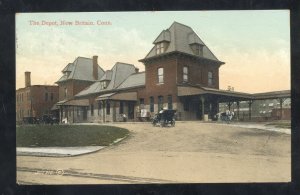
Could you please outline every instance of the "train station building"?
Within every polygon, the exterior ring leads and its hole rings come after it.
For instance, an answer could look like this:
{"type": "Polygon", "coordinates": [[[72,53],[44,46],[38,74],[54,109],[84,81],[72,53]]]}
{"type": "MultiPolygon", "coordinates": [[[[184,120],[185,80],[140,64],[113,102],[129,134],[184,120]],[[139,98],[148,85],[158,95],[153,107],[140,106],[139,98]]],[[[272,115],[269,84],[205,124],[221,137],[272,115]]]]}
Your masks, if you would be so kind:
{"type": "Polygon", "coordinates": [[[243,106],[248,104],[248,113],[247,117],[250,121],[254,101],[272,99],[278,100],[280,111],[280,117],[282,117],[284,101],[290,98],[290,90],[285,91],[255,94],[244,93],[231,90],[223,90],[219,89],[219,68],[225,65],[225,62],[218,59],[204,42],[200,38],[192,28],[178,22],[174,22],[170,27],[164,30],[154,39],[152,48],[145,57],[139,60],[145,67],[145,72],[140,72],[138,68],[131,64],[120,62],[115,63],[111,70],[104,71],[98,63],[98,57],[87,58],[79,57],[73,62],[68,64],[62,71],[63,75],[57,82],[59,89],[59,100],[56,104],[55,109],[59,110],[61,121],[65,119],[70,123],[81,122],[107,122],[122,121],[125,114],[128,121],[135,121],[146,120],[162,109],[173,109],[177,110],[177,120],[213,120],[215,115],[224,108],[236,111],[236,118],[240,119],[240,102],[243,106]],[[220,105],[225,105],[225,107],[220,107],[220,105]]]}

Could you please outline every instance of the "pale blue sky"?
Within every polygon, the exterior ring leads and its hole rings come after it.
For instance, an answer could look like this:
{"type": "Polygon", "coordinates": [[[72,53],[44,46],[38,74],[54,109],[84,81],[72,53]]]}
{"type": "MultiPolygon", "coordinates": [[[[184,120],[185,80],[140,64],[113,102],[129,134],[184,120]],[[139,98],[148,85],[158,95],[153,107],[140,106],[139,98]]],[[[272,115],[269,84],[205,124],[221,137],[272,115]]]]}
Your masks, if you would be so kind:
{"type": "Polygon", "coordinates": [[[226,64],[220,68],[220,88],[226,89],[228,85],[234,86],[236,91],[251,92],[257,92],[290,89],[290,43],[289,10],[279,10],[277,11],[213,11],[157,12],[112,12],[90,13],[21,13],[16,15],[16,45],[17,49],[16,80],[17,88],[24,87],[24,71],[32,71],[32,84],[52,84],[60,78],[62,69],[70,62],[74,61],[77,56],[90,57],[98,55],[99,63],[105,70],[109,69],[118,61],[131,63],[144,70],[143,64],[138,62],[148,53],[153,46],[153,42],[163,29],[167,29],[175,21],[179,22],[191,27],[218,58],[226,64]],[[38,26],[30,25],[30,20],[39,21],[73,21],[77,20],[84,21],[110,21],[112,25],[76,26],[38,26]],[[281,82],[274,82],[274,78],[281,79],[281,82]]]}

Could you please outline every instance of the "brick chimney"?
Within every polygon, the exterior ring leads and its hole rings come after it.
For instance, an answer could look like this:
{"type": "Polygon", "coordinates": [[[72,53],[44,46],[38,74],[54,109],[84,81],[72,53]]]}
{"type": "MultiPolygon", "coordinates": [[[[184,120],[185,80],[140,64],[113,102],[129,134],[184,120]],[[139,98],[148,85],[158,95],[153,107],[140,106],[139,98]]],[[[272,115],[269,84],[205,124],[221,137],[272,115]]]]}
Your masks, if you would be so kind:
{"type": "Polygon", "coordinates": [[[25,87],[27,87],[31,86],[31,80],[30,76],[31,72],[26,71],[25,74],[25,87]]]}
{"type": "Polygon", "coordinates": [[[98,80],[98,56],[93,56],[93,78],[96,80],[98,80]]]}

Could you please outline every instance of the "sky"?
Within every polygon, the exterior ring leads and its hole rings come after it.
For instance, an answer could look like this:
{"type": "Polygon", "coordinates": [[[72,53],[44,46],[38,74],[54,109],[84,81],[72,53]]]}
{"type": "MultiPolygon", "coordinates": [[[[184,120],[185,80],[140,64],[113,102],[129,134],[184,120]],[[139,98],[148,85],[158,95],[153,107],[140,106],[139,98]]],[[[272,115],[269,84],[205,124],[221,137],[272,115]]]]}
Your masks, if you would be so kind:
{"type": "Polygon", "coordinates": [[[53,85],[62,75],[61,71],[69,63],[73,62],[78,56],[91,58],[94,54],[98,56],[98,64],[105,70],[111,69],[116,62],[123,62],[133,64],[143,71],[145,66],[137,60],[143,59],[153,46],[153,42],[162,30],[169,28],[174,21],[190,26],[219,60],[226,63],[219,68],[219,77],[220,89],[225,89],[229,86],[233,86],[235,91],[253,93],[290,89],[290,23],[288,10],[264,10],[260,11],[184,11],[160,12],[156,11],[142,12],[119,12],[39,13],[16,13],[16,89],[24,87],[24,71],[31,71],[31,85],[53,85]],[[93,22],[95,25],[75,25],[76,21],[83,22],[93,22]],[[72,25],[60,25],[61,21],[72,22],[72,25]]]}

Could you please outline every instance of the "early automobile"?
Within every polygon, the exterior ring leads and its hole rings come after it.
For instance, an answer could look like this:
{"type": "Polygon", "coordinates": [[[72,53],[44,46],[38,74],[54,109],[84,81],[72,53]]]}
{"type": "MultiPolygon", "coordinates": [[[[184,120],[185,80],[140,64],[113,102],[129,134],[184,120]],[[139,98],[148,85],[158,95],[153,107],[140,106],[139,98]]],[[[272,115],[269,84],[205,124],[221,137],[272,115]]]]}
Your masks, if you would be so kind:
{"type": "Polygon", "coordinates": [[[176,110],[162,110],[157,114],[155,115],[152,121],[153,126],[158,126],[163,127],[170,126],[174,127],[175,125],[175,118],[176,110]]]}

